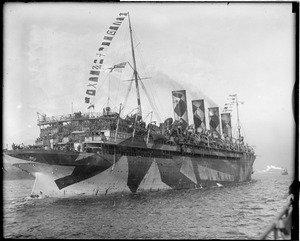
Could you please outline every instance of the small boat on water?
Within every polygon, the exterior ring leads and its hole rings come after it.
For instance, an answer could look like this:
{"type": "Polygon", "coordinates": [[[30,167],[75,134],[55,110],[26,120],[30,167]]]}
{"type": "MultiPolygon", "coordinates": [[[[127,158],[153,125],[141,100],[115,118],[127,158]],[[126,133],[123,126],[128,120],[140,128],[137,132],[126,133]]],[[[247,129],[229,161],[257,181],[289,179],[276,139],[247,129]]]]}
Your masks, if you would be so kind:
{"type": "Polygon", "coordinates": [[[152,120],[152,112],[143,115],[139,86],[145,87],[138,71],[135,56],[135,47],[129,13],[120,13],[108,29],[98,50],[89,73],[89,77],[84,101],[89,112],[85,113],[80,112],[58,116],[49,117],[45,114],[38,113],[38,125],[40,129],[40,134],[34,145],[5,151],[5,154],[20,159],[14,166],[33,174],[36,179],[31,195],[63,196],[81,194],[96,195],[120,192],[138,192],[156,190],[198,188],[206,187],[225,186],[233,183],[248,182],[251,178],[255,156],[253,148],[245,142],[241,132],[240,120],[237,112],[238,135],[234,137],[232,133],[231,116],[231,108],[238,108],[239,102],[236,94],[229,95],[222,114],[217,106],[212,106],[206,109],[204,99],[198,99],[192,100],[193,124],[188,122],[186,90],[170,90],[173,103],[174,120],[171,116],[160,123],[152,120]],[[117,111],[113,111],[110,105],[104,106],[102,113],[94,111],[97,85],[100,79],[117,71],[122,71],[128,68],[131,72],[125,99],[117,111]],[[120,27],[124,25],[125,20],[128,20],[131,50],[131,61],[119,61],[109,67],[103,66],[109,49],[118,32],[120,27]],[[135,83],[137,107],[133,109],[130,113],[124,114],[124,110],[132,83],[135,83]]]}
{"type": "Polygon", "coordinates": [[[287,168],[284,168],[281,173],[283,175],[288,175],[288,173],[287,168]]]}

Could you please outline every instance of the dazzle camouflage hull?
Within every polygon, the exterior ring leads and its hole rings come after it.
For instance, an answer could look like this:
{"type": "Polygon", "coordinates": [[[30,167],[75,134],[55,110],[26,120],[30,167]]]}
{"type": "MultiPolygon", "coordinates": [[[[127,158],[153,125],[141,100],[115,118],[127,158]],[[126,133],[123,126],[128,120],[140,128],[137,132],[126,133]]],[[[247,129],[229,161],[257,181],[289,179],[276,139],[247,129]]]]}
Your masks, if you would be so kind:
{"type": "Polygon", "coordinates": [[[80,153],[57,151],[23,150],[16,152],[6,154],[25,159],[14,165],[23,170],[32,173],[36,178],[32,194],[36,195],[59,196],[70,196],[83,194],[90,195],[104,195],[112,193],[154,191],[172,189],[179,189],[202,188],[217,186],[218,184],[227,185],[233,183],[245,182],[251,180],[251,174],[254,157],[252,154],[239,153],[229,153],[225,154],[212,150],[198,150],[203,153],[197,155],[177,155],[161,157],[156,157],[103,154],[93,153],[80,153]]]}

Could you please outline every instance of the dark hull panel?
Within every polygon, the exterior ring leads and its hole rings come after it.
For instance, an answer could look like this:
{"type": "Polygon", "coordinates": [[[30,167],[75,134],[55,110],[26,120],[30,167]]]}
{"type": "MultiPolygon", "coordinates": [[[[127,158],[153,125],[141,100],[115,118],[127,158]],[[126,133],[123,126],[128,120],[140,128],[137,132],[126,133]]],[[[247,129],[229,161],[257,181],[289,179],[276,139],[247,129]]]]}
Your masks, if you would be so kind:
{"type": "Polygon", "coordinates": [[[133,192],[170,189],[202,188],[241,182],[250,181],[253,163],[256,156],[249,154],[243,154],[240,159],[228,159],[217,157],[174,156],[169,158],[161,158],[136,156],[106,155],[94,153],[69,152],[37,150],[21,150],[19,151],[8,151],[6,154],[22,159],[21,162],[13,165],[36,176],[36,181],[33,193],[38,194],[42,193],[49,196],[56,196],[82,194],[95,195],[119,192],[133,192]]]}

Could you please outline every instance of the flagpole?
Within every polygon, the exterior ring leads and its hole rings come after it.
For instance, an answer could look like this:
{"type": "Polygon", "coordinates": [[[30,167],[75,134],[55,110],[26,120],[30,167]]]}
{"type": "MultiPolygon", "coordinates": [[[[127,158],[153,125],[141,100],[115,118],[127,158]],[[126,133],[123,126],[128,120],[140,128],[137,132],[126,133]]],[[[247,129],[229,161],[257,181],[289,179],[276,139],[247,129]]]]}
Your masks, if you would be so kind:
{"type": "Polygon", "coordinates": [[[239,116],[238,103],[238,99],[236,94],[236,99],[237,113],[237,118],[238,130],[239,140],[241,136],[240,131],[240,127],[241,129],[240,124],[239,116]]]}

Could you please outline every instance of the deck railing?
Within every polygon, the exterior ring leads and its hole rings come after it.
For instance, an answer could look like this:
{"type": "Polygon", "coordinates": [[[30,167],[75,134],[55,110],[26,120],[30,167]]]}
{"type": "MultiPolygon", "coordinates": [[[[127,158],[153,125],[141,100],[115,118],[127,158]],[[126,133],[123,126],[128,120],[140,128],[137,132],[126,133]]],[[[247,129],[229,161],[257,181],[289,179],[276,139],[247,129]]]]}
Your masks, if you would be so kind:
{"type": "Polygon", "coordinates": [[[280,239],[279,238],[279,233],[283,239],[291,239],[292,216],[293,207],[292,206],[292,202],[289,202],[289,204],[287,204],[276,218],[269,226],[264,233],[260,236],[259,240],[265,240],[273,231],[274,240],[280,239]]]}

